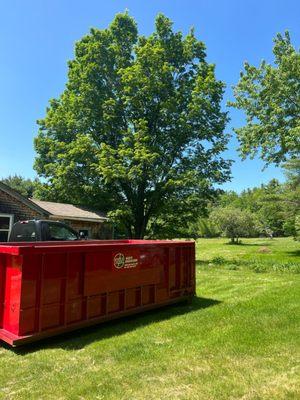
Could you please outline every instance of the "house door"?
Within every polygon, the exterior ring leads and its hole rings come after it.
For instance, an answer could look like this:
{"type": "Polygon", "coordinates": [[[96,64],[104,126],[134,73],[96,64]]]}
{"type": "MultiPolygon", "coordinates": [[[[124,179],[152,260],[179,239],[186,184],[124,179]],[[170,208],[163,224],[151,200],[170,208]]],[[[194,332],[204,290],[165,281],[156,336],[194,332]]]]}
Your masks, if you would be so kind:
{"type": "Polygon", "coordinates": [[[13,215],[7,214],[0,214],[0,242],[5,242],[8,240],[9,234],[11,230],[13,222],[13,215]]]}

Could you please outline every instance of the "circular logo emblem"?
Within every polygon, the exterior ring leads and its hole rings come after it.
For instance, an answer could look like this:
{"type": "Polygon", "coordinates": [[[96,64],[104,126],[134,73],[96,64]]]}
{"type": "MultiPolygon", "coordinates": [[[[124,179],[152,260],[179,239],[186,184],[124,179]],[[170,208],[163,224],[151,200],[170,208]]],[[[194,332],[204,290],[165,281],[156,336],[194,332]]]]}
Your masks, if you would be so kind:
{"type": "Polygon", "coordinates": [[[117,253],[114,257],[114,264],[115,268],[119,269],[124,267],[125,263],[125,258],[124,254],[120,253],[117,253]]]}

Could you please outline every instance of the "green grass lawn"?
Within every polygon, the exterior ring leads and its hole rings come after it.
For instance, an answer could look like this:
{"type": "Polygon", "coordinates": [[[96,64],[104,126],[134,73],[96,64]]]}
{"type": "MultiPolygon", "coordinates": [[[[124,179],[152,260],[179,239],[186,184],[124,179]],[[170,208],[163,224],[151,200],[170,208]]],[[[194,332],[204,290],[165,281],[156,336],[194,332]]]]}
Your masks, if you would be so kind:
{"type": "Polygon", "coordinates": [[[206,267],[210,267],[218,265],[222,265],[226,268],[231,269],[239,269],[244,268],[259,272],[269,272],[273,271],[278,272],[300,273],[300,243],[290,238],[260,239],[242,239],[242,243],[238,245],[232,245],[228,243],[228,239],[203,239],[197,241],[197,255],[198,265],[202,264],[206,267]]]}
{"type": "Polygon", "coordinates": [[[209,239],[197,241],[197,296],[192,303],[173,306],[45,341],[17,350],[0,346],[0,399],[172,399],[219,400],[226,399],[261,400],[300,399],[300,274],[296,274],[300,263],[299,244],[290,239],[254,239],[244,240],[242,245],[228,245],[224,239],[209,239]]]}

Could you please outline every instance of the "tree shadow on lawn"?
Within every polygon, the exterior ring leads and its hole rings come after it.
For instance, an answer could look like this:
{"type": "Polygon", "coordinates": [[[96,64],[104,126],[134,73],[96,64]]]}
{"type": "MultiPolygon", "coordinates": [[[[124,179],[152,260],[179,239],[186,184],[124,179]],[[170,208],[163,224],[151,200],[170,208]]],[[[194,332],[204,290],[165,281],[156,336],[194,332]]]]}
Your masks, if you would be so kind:
{"type": "Polygon", "coordinates": [[[148,311],[130,316],[124,317],[111,321],[100,323],[97,325],[76,330],[54,337],[41,340],[35,343],[16,348],[12,348],[7,345],[3,346],[15,353],[22,356],[41,350],[57,348],[65,350],[79,350],[96,341],[100,341],[104,339],[122,335],[126,333],[148,325],[154,323],[170,319],[174,317],[210,307],[222,303],[218,300],[199,297],[195,297],[190,301],[186,301],[172,305],[168,305],[158,309],[148,311]]]}
{"type": "Polygon", "coordinates": [[[234,246],[241,247],[260,247],[269,246],[273,244],[274,243],[270,240],[269,242],[253,243],[246,243],[241,241],[240,243],[233,243],[229,242],[223,244],[226,246],[230,246],[230,247],[234,246]]]}
{"type": "Polygon", "coordinates": [[[295,251],[290,251],[284,252],[290,256],[293,256],[300,257],[300,250],[293,250],[295,251]]]}

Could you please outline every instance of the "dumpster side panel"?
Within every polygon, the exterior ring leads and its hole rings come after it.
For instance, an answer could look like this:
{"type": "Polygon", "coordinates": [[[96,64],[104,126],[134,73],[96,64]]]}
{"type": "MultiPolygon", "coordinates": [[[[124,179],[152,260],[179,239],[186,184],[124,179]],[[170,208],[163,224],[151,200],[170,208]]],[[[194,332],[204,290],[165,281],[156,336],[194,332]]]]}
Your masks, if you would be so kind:
{"type": "Polygon", "coordinates": [[[22,274],[21,303],[19,333],[21,335],[32,333],[38,330],[40,296],[41,272],[43,268],[43,255],[33,255],[29,254],[23,257],[22,274]]]}
{"type": "Polygon", "coordinates": [[[0,328],[3,328],[3,316],[4,312],[5,296],[5,288],[6,270],[6,266],[5,264],[6,258],[4,254],[0,254],[0,328]]]}
{"type": "Polygon", "coordinates": [[[84,284],[85,262],[85,254],[81,252],[82,253],[69,253],[69,257],[67,267],[67,300],[79,298],[83,297],[84,289],[84,284]]]}
{"type": "MultiPolygon", "coordinates": [[[[18,256],[0,253],[0,274],[1,278],[0,295],[1,308],[0,313],[0,338],[11,344],[15,345],[126,315],[138,312],[185,299],[195,293],[195,252],[193,243],[181,242],[175,243],[138,241],[138,243],[127,243],[123,242],[106,245],[105,242],[88,244],[68,245],[62,243],[27,247],[22,244],[22,256],[18,256]]],[[[14,248],[15,253],[21,250],[14,248]]]]}
{"type": "Polygon", "coordinates": [[[20,309],[21,297],[22,275],[22,264],[23,260],[22,256],[17,256],[5,254],[5,266],[4,295],[3,320],[3,329],[7,330],[17,335],[19,334],[20,309]]]}
{"type": "Polygon", "coordinates": [[[159,283],[160,279],[160,272],[161,264],[157,260],[153,258],[152,254],[142,249],[123,250],[122,248],[115,251],[100,252],[87,254],[85,262],[84,289],[84,294],[87,296],[96,295],[105,292],[126,289],[144,285],[155,284],[159,283]]]}
{"type": "Polygon", "coordinates": [[[39,306],[40,310],[39,317],[40,315],[38,330],[41,331],[58,327],[64,323],[64,309],[66,301],[65,292],[67,273],[68,253],[57,254],[45,254],[42,266],[43,266],[40,277],[40,302],[39,306]]]}

